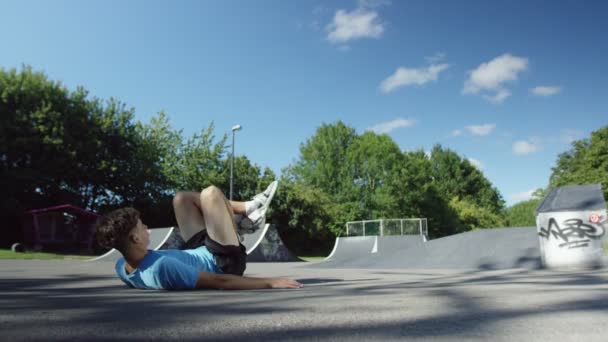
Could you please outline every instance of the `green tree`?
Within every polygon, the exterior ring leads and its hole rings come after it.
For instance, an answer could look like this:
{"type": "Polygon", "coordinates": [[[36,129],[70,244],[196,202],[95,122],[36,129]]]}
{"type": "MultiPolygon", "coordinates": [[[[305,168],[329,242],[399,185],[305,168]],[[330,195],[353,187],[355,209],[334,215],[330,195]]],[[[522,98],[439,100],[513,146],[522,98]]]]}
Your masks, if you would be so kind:
{"type": "MultiPolygon", "coordinates": [[[[264,190],[271,182],[275,180],[276,176],[272,170],[268,168],[262,170],[260,166],[251,163],[249,159],[245,156],[236,156],[234,160],[233,183],[233,199],[239,201],[246,201],[251,199],[256,194],[264,190]]],[[[226,190],[225,191],[228,198],[230,171],[230,158],[226,158],[224,165],[224,171],[221,178],[225,180],[221,183],[217,185],[226,190]]]]}
{"type": "Polygon", "coordinates": [[[346,159],[347,149],[355,139],[357,135],[354,128],[346,126],[341,120],[333,124],[322,124],[315,133],[315,135],[300,146],[300,157],[294,166],[288,169],[289,173],[289,177],[320,189],[332,196],[339,196],[342,192],[343,183],[350,181],[348,177],[350,173],[346,167],[346,159]]]}
{"type": "Polygon", "coordinates": [[[325,193],[333,204],[327,206],[324,226],[336,235],[343,234],[346,221],[398,217],[427,217],[429,225],[429,232],[432,237],[439,237],[469,229],[504,225],[504,201],[498,192],[476,167],[455,153],[438,145],[434,147],[430,157],[422,151],[403,153],[389,136],[368,132],[358,135],[340,121],[334,124],[324,124],[317,131],[301,148],[301,157],[295,165],[286,170],[287,177],[297,185],[301,185],[325,193]]]}
{"type": "MultiPolygon", "coordinates": [[[[0,69],[0,177],[5,194],[0,206],[3,217],[12,222],[18,222],[23,211],[27,209],[59,204],[68,203],[91,209],[121,203],[143,197],[154,197],[160,185],[147,175],[159,174],[148,154],[142,153],[143,143],[132,122],[133,110],[116,100],[103,101],[89,98],[89,93],[80,86],[72,93],[58,82],[50,81],[42,72],[35,72],[29,67],[24,66],[21,71],[0,69]]],[[[8,225],[18,229],[21,224],[8,225]]]]}
{"type": "Polygon", "coordinates": [[[45,75],[33,72],[30,67],[24,67],[20,73],[15,68],[8,71],[0,70],[0,162],[2,166],[0,177],[0,181],[5,192],[2,201],[2,212],[13,210],[20,212],[52,196],[59,197],[57,189],[65,182],[64,171],[71,172],[67,166],[69,160],[73,158],[63,147],[65,142],[69,143],[76,140],[70,137],[71,131],[65,129],[66,122],[73,121],[72,126],[82,128],[86,127],[86,118],[78,117],[80,113],[75,110],[71,111],[69,91],[59,83],[48,81],[45,75]],[[67,113],[64,117],[61,113],[67,113]]]}
{"type": "Polygon", "coordinates": [[[349,181],[343,180],[342,197],[348,201],[358,203],[364,208],[365,219],[374,219],[388,217],[395,217],[399,212],[391,187],[397,175],[403,156],[397,144],[386,134],[380,135],[368,131],[356,137],[347,149],[345,166],[347,170],[343,171],[349,181]]]}
{"type": "MultiPolygon", "coordinates": [[[[155,157],[154,163],[163,170],[157,176],[165,185],[166,192],[172,194],[181,190],[199,191],[205,187],[213,184],[224,190],[228,196],[229,189],[230,167],[230,157],[226,143],[227,139],[226,135],[217,140],[213,133],[215,124],[211,123],[199,134],[195,134],[186,141],[183,141],[182,132],[173,129],[165,112],[160,112],[157,116],[152,118],[149,124],[139,124],[138,126],[144,145],[146,154],[155,157]]],[[[235,156],[234,163],[234,190],[233,194],[235,200],[246,200],[264,189],[277,176],[268,168],[262,170],[260,166],[251,163],[246,156],[235,156]]],[[[153,179],[154,175],[149,175],[148,179],[153,179]]]]}
{"type": "Polygon", "coordinates": [[[570,185],[577,185],[594,183],[598,183],[602,184],[605,198],[608,198],[608,125],[592,133],[590,139],[584,139],[573,142],[570,150],[559,155],[556,166],[552,168],[552,173],[550,177],[550,181],[549,188],[570,185]]]}
{"type": "MultiPolygon", "coordinates": [[[[0,72],[0,109],[2,113],[0,125],[2,165],[2,178],[6,183],[9,197],[13,198],[15,207],[23,209],[53,204],[70,203],[86,207],[93,207],[101,193],[107,193],[100,184],[115,176],[120,163],[106,154],[109,149],[119,150],[125,155],[138,146],[130,121],[133,112],[124,109],[124,105],[111,99],[105,107],[97,100],[88,100],[88,92],[81,87],[71,93],[58,82],[49,81],[43,73],[35,72],[29,67],[23,67],[19,73],[16,69],[0,72]]],[[[132,160],[134,155],[129,155],[125,160],[132,160]]]]}
{"type": "Polygon", "coordinates": [[[517,203],[510,207],[506,209],[506,214],[508,226],[513,227],[517,227],[536,226],[536,209],[539,205],[542,199],[538,198],[534,198],[529,200],[517,203]]]}
{"type": "Polygon", "coordinates": [[[468,161],[449,149],[443,149],[440,145],[436,145],[432,150],[431,155],[431,161],[433,166],[433,170],[432,174],[436,185],[441,194],[450,199],[455,197],[473,203],[477,206],[487,208],[494,213],[500,213],[504,208],[504,200],[497,189],[493,187],[490,181],[474,166],[468,161]]]}
{"type": "Polygon", "coordinates": [[[157,162],[159,155],[150,151],[150,145],[145,143],[137,124],[133,120],[135,110],[114,99],[107,100],[104,106],[101,100],[95,99],[90,102],[90,112],[92,123],[90,131],[96,139],[96,145],[91,155],[95,157],[94,161],[85,166],[91,177],[89,181],[93,184],[92,199],[89,206],[94,209],[98,207],[129,205],[145,200],[149,202],[153,202],[162,195],[162,189],[169,183],[162,175],[161,165],[157,162]]]}
{"type": "Polygon", "coordinates": [[[460,223],[460,231],[466,231],[487,228],[497,228],[506,226],[506,220],[502,215],[492,212],[489,208],[477,206],[479,205],[470,201],[461,199],[455,197],[450,200],[449,205],[457,213],[460,223]]]}
{"type": "Polygon", "coordinates": [[[210,185],[216,185],[224,189],[228,183],[226,176],[226,154],[227,149],[226,144],[227,136],[225,135],[216,142],[214,134],[214,124],[211,122],[205,129],[189,138],[180,145],[175,155],[171,156],[171,160],[165,164],[165,171],[171,182],[174,187],[173,191],[183,190],[198,191],[210,185]]]}
{"type": "MultiPolygon", "coordinates": [[[[119,206],[132,205],[153,219],[149,223],[171,224],[165,217],[172,217],[171,195],[179,190],[199,190],[212,183],[228,190],[228,163],[225,135],[215,141],[213,122],[199,133],[184,141],[181,131],[175,131],[171,126],[167,115],[162,111],[147,124],[134,121],[135,110],[116,99],[103,100],[91,97],[82,86],[71,92],[60,83],[49,80],[44,73],[35,71],[25,65],[20,71],[0,69],[0,182],[5,196],[0,201],[0,216],[7,227],[19,230],[23,210],[67,203],[102,212],[119,206]]],[[[266,187],[275,176],[270,169],[252,165],[246,157],[237,157],[236,162],[236,178],[237,194],[245,199],[266,187]]],[[[12,238],[2,240],[11,242],[12,238]]]]}
{"type": "Polygon", "coordinates": [[[395,200],[395,205],[399,208],[400,212],[396,217],[410,217],[427,218],[428,223],[429,234],[431,238],[436,238],[456,233],[460,230],[460,224],[457,213],[450,207],[448,202],[438,189],[432,174],[432,163],[429,157],[422,150],[406,152],[399,172],[395,178],[393,178],[391,186],[392,196],[395,200]]]}
{"type": "Polygon", "coordinates": [[[156,169],[160,168],[161,172],[154,175],[148,175],[150,179],[156,179],[158,184],[163,184],[163,190],[175,190],[178,186],[177,181],[181,173],[178,167],[180,164],[180,154],[182,150],[182,143],[183,139],[181,130],[174,130],[169,121],[169,118],[165,112],[161,111],[155,116],[151,118],[150,123],[144,124],[140,122],[137,125],[137,129],[143,143],[140,152],[145,155],[154,163],[156,169]]]}
{"type": "Polygon", "coordinates": [[[320,189],[305,185],[300,182],[295,182],[287,178],[282,178],[267,220],[277,225],[281,234],[289,248],[296,254],[315,254],[322,255],[327,253],[336,236],[339,236],[344,228],[329,225],[335,218],[339,209],[330,196],[320,189]]]}

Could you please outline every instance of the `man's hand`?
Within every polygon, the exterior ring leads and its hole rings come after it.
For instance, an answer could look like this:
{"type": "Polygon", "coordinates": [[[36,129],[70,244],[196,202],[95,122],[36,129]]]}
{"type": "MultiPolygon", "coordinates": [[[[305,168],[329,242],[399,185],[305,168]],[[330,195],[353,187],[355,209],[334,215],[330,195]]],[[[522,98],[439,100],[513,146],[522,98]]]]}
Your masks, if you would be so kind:
{"type": "Polygon", "coordinates": [[[286,278],[271,278],[269,279],[270,287],[274,289],[289,288],[302,288],[303,286],[304,285],[294,280],[286,278]]]}
{"type": "Polygon", "coordinates": [[[200,271],[196,287],[197,288],[210,288],[230,290],[266,289],[271,288],[277,289],[284,288],[300,288],[304,286],[297,281],[286,278],[259,278],[245,277],[228,274],[218,274],[200,271]]]}

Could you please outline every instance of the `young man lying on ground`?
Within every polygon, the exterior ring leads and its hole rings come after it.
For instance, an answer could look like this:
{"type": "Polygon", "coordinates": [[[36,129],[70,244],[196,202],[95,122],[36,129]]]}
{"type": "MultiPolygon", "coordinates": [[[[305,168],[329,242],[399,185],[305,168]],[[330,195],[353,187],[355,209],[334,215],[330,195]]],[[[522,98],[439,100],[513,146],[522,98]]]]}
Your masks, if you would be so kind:
{"type": "Polygon", "coordinates": [[[250,218],[255,225],[262,219],[276,188],[277,182],[273,182],[265,192],[255,196],[252,201],[244,202],[228,201],[217,187],[211,186],[200,192],[180,192],[172,199],[178,225],[185,244],[181,250],[148,250],[149,234],[148,228],[139,217],[139,212],[132,208],[124,208],[113,211],[100,219],[97,224],[97,240],[103,247],[115,248],[124,256],[116,262],[116,271],[121,280],[131,287],[146,289],[180,290],[206,288],[241,290],[271,288],[299,288],[303,286],[296,281],[285,278],[255,278],[242,276],[246,267],[246,258],[245,247],[240,243],[234,218],[235,213],[250,218]]]}

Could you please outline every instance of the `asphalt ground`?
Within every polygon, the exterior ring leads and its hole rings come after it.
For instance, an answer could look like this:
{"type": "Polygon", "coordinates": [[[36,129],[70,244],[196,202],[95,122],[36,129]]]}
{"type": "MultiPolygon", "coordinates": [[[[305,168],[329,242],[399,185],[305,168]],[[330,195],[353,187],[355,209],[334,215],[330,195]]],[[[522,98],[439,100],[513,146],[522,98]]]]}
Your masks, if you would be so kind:
{"type": "Polygon", "coordinates": [[[2,340],[85,340],[89,341],[126,339],[141,340],[262,341],[289,340],[301,341],[416,340],[449,341],[608,341],[608,270],[555,271],[523,269],[484,270],[400,269],[319,269],[304,267],[303,263],[251,263],[246,274],[250,276],[285,276],[294,278],[305,284],[305,288],[293,290],[220,291],[216,290],[178,292],[137,290],[128,288],[115,277],[112,263],[89,263],[73,260],[0,260],[0,328],[2,340]]]}

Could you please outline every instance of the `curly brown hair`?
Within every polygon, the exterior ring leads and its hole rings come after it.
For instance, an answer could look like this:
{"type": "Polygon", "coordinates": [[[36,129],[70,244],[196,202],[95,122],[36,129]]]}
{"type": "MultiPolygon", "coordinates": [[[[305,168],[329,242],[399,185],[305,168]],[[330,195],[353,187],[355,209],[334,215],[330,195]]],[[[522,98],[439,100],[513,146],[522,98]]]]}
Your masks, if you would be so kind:
{"type": "Polygon", "coordinates": [[[135,228],[140,217],[140,213],[134,208],[127,207],[115,210],[101,217],[96,223],[96,239],[100,246],[107,248],[115,248],[122,252],[124,251],[126,244],[127,238],[132,229],[135,228]]]}

